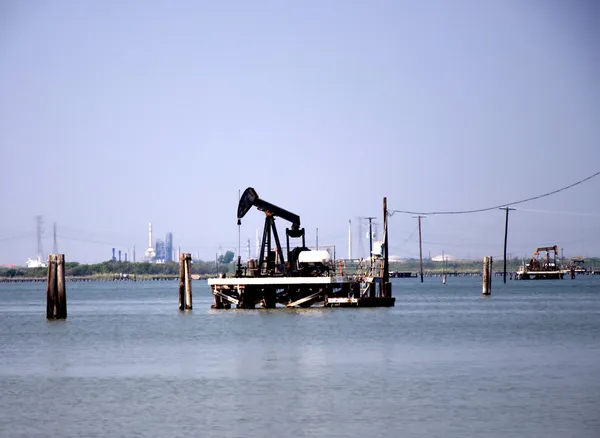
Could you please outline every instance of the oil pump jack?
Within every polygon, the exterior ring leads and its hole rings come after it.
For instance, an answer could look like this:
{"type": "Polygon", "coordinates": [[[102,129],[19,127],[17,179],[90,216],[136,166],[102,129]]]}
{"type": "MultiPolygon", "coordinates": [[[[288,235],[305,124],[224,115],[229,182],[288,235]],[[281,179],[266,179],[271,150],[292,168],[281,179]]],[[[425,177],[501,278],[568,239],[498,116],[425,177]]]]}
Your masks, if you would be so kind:
{"type": "MultiPolygon", "coordinates": [[[[316,275],[323,274],[329,270],[328,266],[323,263],[328,257],[327,251],[312,251],[310,257],[305,253],[310,251],[305,244],[305,231],[300,224],[300,217],[296,214],[264,200],[260,198],[253,188],[249,186],[240,197],[237,214],[238,225],[241,225],[241,220],[253,206],[265,213],[265,222],[260,249],[260,256],[256,267],[251,266],[249,275],[258,277],[316,275]],[[284,256],[275,222],[277,216],[291,223],[291,228],[286,228],[286,250],[284,256]],[[290,249],[290,239],[301,239],[301,245],[290,249]]],[[[241,266],[238,267],[237,277],[242,275],[241,266]]]]}
{"type": "MultiPolygon", "coordinates": [[[[227,309],[234,305],[238,308],[253,309],[258,305],[267,308],[275,308],[277,304],[289,307],[308,307],[315,305],[330,307],[385,307],[394,305],[395,299],[391,294],[391,285],[389,281],[389,267],[387,261],[387,250],[378,259],[378,264],[382,269],[370,268],[370,273],[358,272],[351,276],[335,270],[330,258],[328,251],[310,250],[305,244],[305,230],[301,226],[300,217],[296,214],[262,199],[252,187],[248,187],[239,199],[237,214],[237,222],[240,227],[242,218],[254,207],[265,214],[265,222],[258,260],[248,260],[247,267],[242,267],[239,256],[237,270],[234,277],[209,278],[208,284],[214,297],[213,309],[227,309]],[[286,244],[285,253],[282,248],[275,222],[276,218],[280,218],[292,224],[286,230],[286,244]],[[290,239],[301,239],[297,246],[291,247],[290,239]]],[[[387,201],[384,197],[384,208],[385,248],[387,248],[387,201]]]]}

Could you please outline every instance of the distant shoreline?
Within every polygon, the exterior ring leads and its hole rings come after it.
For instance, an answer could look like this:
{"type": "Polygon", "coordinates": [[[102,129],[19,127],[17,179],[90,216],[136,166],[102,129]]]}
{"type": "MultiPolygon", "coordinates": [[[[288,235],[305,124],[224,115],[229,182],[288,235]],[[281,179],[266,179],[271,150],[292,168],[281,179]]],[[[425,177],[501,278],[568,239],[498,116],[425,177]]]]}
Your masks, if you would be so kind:
{"type": "MultiPolygon", "coordinates": [[[[65,277],[66,281],[71,282],[110,282],[114,281],[125,282],[148,281],[171,281],[180,279],[178,275],[141,275],[121,276],[118,274],[110,274],[106,275],[76,276],[69,276],[65,277]]],[[[38,282],[46,282],[47,280],[46,276],[21,276],[17,277],[0,277],[0,283],[15,283],[38,282]]],[[[192,274],[192,280],[205,280],[215,276],[211,276],[192,274]]]]}
{"type": "MultiPolygon", "coordinates": [[[[179,278],[179,264],[174,262],[161,264],[108,261],[102,263],[89,265],[72,262],[65,263],[67,281],[158,281],[175,280],[179,278]]],[[[437,276],[445,274],[449,276],[466,276],[481,275],[483,265],[481,260],[449,260],[445,262],[435,262],[428,259],[423,261],[423,270],[424,276],[437,276]]],[[[0,282],[23,282],[46,281],[47,273],[47,267],[30,268],[24,267],[0,267],[0,282]]],[[[235,272],[236,266],[235,262],[217,265],[213,262],[197,262],[192,265],[192,279],[196,280],[214,278],[221,274],[232,276],[235,272]]],[[[365,270],[368,264],[366,259],[359,270],[359,264],[354,260],[335,260],[335,268],[337,273],[343,275],[351,275],[365,270]]],[[[390,272],[409,273],[415,275],[419,272],[419,260],[412,259],[404,261],[390,261],[390,272]]],[[[600,258],[588,258],[582,267],[590,272],[600,272],[600,258]]],[[[507,260],[507,273],[515,273],[521,265],[529,260],[517,259],[507,260]]],[[[496,275],[504,269],[503,260],[495,257],[493,265],[493,271],[496,275]]],[[[570,259],[565,259],[563,263],[568,264],[570,259]]]]}

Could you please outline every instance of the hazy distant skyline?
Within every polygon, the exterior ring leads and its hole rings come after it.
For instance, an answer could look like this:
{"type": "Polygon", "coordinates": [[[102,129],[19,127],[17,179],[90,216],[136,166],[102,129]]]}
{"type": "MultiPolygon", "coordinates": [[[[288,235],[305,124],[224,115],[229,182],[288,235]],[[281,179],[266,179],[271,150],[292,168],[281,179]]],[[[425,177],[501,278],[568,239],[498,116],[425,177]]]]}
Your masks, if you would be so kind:
{"type": "MultiPolygon", "coordinates": [[[[0,227],[0,264],[22,264],[37,253],[34,215],[45,216],[44,252],[52,251],[52,222],[58,223],[59,249],[70,261],[95,262],[110,259],[112,246],[141,258],[146,247],[148,221],[153,223],[154,238],[173,232],[175,246],[211,261],[219,250],[238,249],[236,214],[238,191],[253,186],[262,197],[300,215],[310,246],[319,228],[319,245],[335,245],[338,256],[347,256],[348,219],[353,221],[353,251],[358,251],[358,217],[377,216],[381,224],[383,195],[391,209],[418,211],[471,209],[514,201],[562,187],[600,170],[600,6],[594,1],[410,1],[199,2],[185,1],[23,2],[10,0],[0,3],[0,179],[4,196],[0,227]]],[[[510,215],[509,254],[529,256],[537,246],[559,245],[568,257],[600,255],[600,177],[565,192],[520,206],[510,215]]],[[[423,220],[423,252],[471,258],[503,254],[504,212],[494,211],[465,216],[431,216],[423,220]]],[[[390,218],[390,254],[402,257],[418,257],[416,218],[398,213],[390,218]]],[[[242,222],[242,255],[248,238],[254,248],[255,230],[262,227],[263,216],[253,209],[242,222]]],[[[368,245],[366,223],[362,227],[364,256],[368,245]]],[[[288,224],[277,221],[281,234],[288,224]]]]}

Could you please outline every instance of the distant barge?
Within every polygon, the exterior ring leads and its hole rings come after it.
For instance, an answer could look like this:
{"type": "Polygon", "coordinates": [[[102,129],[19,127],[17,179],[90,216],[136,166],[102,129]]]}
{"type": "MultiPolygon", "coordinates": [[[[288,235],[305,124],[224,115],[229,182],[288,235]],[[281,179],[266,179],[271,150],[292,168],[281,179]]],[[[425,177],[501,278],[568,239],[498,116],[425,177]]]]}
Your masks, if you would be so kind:
{"type": "Polygon", "coordinates": [[[361,263],[353,275],[343,275],[341,267],[338,267],[327,251],[312,251],[305,246],[305,231],[300,226],[300,216],[261,199],[253,188],[249,187],[244,192],[239,201],[237,216],[239,226],[241,220],[253,206],[266,214],[259,260],[249,260],[243,266],[239,255],[235,276],[207,280],[215,301],[211,307],[215,309],[229,309],[233,306],[244,309],[287,307],[393,307],[396,299],[392,296],[387,249],[387,203],[385,197],[383,202],[384,218],[384,240],[377,245],[378,251],[373,251],[365,266],[361,263]],[[275,224],[275,217],[279,217],[293,224],[290,228],[286,228],[286,252],[283,251],[275,224]],[[300,240],[299,246],[290,247],[290,239],[300,240]]]}

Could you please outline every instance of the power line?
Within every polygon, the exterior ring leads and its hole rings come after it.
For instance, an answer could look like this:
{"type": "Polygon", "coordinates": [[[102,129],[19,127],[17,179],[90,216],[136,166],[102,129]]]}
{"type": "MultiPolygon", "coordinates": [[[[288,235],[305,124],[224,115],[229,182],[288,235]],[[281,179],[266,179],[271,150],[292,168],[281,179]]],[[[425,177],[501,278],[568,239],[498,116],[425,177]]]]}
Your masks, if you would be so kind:
{"type": "Polygon", "coordinates": [[[416,226],[410,235],[404,240],[400,246],[396,246],[396,248],[400,248],[402,247],[414,236],[418,229],[418,226],[416,226]]]}
{"type": "Polygon", "coordinates": [[[388,214],[391,216],[396,213],[416,215],[448,215],[469,214],[495,210],[501,208],[519,204],[539,199],[553,195],[571,188],[583,183],[599,175],[600,175],[600,171],[574,183],[556,190],[536,196],[513,202],[500,204],[495,206],[477,209],[469,210],[427,212],[419,212],[399,210],[393,210],[388,214]]]}
{"type": "Polygon", "coordinates": [[[28,238],[30,238],[35,235],[31,233],[23,235],[19,235],[4,237],[0,237],[0,241],[7,241],[23,239],[28,238]]]}
{"type": "Polygon", "coordinates": [[[517,211],[522,212],[529,212],[547,214],[566,215],[571,216],[575,216],[600,217],[600,214],[585,212],[558,211],[544,210],[532,209],[528,209],[518,208],[517,211]]]}
{"type": "Polygon", "coordinates": [[[126,244],[111,242],[88,239],[71,237],[60,235],[56,236],[61,238],[61,239],[86,243],[97,244],[118,247],[127,247],[127,245],[126,244]]]}

